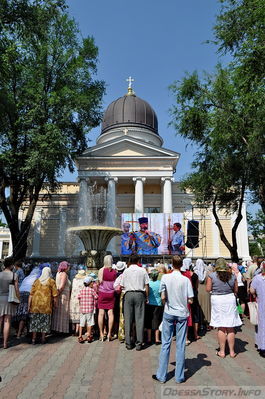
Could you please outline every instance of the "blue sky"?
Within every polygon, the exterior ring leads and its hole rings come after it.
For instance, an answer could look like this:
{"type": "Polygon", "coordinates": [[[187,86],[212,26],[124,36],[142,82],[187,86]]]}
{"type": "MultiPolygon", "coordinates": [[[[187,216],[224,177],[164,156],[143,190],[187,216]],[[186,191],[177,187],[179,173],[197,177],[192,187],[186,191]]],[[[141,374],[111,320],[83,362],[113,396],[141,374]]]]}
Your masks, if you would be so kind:
{"type": "MultiPolygon", "coordinates": [[[[190,166],[194,149],[190,146],[186,147],[187,142],[175,134],[174,128],[168,126],[170,119],[169,110],[174,100],[168,88],[175,80],[179,80],[184,76],[186,71],[212,71],[219,60],[215,46],[203,42],[213,38],[212,28],[221,3],[216,0],[136,0],[132,2],[124,0],[100,0],[96,1],[78,0],[68,0],[69,14],[75,18],[84,37],[93,36],[99,49],[98,78],[106,81],[107,88],[103,108],[107,107],[110,102],[124,95],[127,91],[126,77],[131,76],[135,79],[133,86],[136,95],[147,101],[154,109],[158,117],[159,131],[164,140],[164,147],[169,148],[181,153],[180,159],[175,177],[178,181],[183,175],[191,170],[190,166]]],[[[100,133],[100,126],[89,134],[91,145],[95,145],[95,139],[100,133]]],[[[64,180],[73,181],[77,176],[65,172],[64,180]]]]}
{"type": "MultiPolygon", "coordinates": [[[[220,2],[216,0],[135,0],[131,2],[124,0],[67,0],[69,14],[76,19],[83,37],[93,36],[99,49],[99,57],[97,78],[106,81],[106,94],[103,100],[103,110],[113,101],[127,93],[127,85],[126,78],[131,76],[135,79],[133,86],[136,95],[149,102],[157,114],[159,126],[159,132],[164,141],[164,147],[177,151],[181,154],[175,176],[177,181],[191,171],[191,164],[196,148],[176,134],[173,128],[168,126],[170,119],[170,110],[175,100],[167,87],[175,81],[180,80],[184,77],[186,72],[193,72],[194,70],[212,72],[218,62],[225,63],[228,58],[217,54],[217,46],[205,42],[214,39],[213,32],[213,27],[220,9],[220,2]]],[[[89,137],[91,146],[96,144],[96,139],[100,133],[101,128],[99,126],[90,132],[89,137]]],[[[67,181],[76,181],[77,173],[71,174],[66,171],[62,180],[67,181]]],[[[258,209],[259,205],[249,205],[249,209],[253,214],[258,209]]]]}

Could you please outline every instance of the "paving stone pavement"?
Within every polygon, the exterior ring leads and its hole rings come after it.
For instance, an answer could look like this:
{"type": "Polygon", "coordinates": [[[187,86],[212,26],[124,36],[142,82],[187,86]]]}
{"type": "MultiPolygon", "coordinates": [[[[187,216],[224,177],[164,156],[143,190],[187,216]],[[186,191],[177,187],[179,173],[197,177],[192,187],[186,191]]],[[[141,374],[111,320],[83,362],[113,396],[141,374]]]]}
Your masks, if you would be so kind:
{"type": "Polygon", "coordinates": [[[151,375],[155,373],[157,366],[160,347],[153,345],[139,352],[133,350],[129,351],[116,340],[111,342],[103,342],[96,341],[90,344],[78,344],[76,337],[50,337],[48,344],[32,346],[25,342],[11,342],[11,347],[4,351],[0,345],[0,399],[26,399],[30,398],[39,399],[85,399],[152,399],[184,397],[200,397],[200,389],[211,389],[216,391],[204,391],[204,397],[256,397],[265,398],[265,360],[259,356],[254,346],[254,328],[247,319],[245,324],[236,335],[236,349],[238,356],[232,360],[228,355],[225,359],[217,358],[216,353],[217,346],[216,335],[216,330],[209,332],[199,340],[190,344],[186,351],[186,382],[180,385],[174,384],[175,350],[175,341],[172,342],[168,381],[162,385],[152,380],[151,375]],[[232,391],[227,393],[221,389],[232,391]]]}

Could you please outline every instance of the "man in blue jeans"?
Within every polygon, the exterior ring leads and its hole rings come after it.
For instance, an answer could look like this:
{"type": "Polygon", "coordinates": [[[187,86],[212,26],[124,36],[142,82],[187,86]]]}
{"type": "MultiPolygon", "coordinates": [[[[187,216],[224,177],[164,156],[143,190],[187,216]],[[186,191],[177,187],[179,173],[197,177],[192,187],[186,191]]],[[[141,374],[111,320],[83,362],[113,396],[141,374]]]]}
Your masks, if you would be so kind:
{"type": "Polygon", "coordinates": [[[175,379],[176,383],[181,383],[185,381],[184,373],[185,367],[185,355],[187,323],[187,319],[189,315],[188,303],[192,303],[194,294],[190,280],[181,274],[180,269],[182,265],[182,258],[179,256],[173,256],[173,272],[169,274],[164,274],[161,280],[161,284],[160,289],[162,301],[165,304],[162,327],[162,345],[159,360],[159,365],[156,374],[151,376],[153,379],[161,383],[165,383],[167,378],[168,365],[170,352],[171,343],[173,335],[174,325],[176,325],[176,360],[175,379]]]}

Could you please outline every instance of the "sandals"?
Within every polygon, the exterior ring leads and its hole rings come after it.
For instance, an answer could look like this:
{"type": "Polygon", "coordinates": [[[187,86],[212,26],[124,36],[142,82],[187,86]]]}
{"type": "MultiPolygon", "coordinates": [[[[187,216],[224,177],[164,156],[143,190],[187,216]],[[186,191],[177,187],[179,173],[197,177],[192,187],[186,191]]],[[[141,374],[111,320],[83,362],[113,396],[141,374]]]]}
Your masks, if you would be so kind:
{"type": "Polygon", "coordinates": [[[78,342],[80,343],[84,343],[85,341],[81,335],[79,338],[78,336],[78,342]]]}
{"type": "Polygon", "coordinates": [[[220,352],[216,351],[216,356],[222,359],[226,358],[225,357],[225,355],[223,356],[220,355],[220,352]]]}
{"type": "Polygon", "coordinates": [[[233,358],[237,357],[238,354],[236,352],[232,357],[230,354],[230,358],[235,359],[233,358]]]}

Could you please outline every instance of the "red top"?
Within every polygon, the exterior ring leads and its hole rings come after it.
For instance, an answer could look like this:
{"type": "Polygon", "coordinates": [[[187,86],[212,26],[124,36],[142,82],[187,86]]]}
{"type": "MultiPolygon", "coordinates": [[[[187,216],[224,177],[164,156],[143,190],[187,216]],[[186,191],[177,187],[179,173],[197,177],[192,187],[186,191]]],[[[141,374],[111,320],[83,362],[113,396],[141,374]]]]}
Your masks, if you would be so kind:
{"type": "Polygon", "coordinates": [[[188,277],[191,282],[191,276],[192,278],[191,272],[188,270],[184,271],[186,272],[181,272],[182,275],[187,277],[187,279],[188,277]]]}
{"type": "Polygon", "coordinates": [[[116,270],[107,268],[104,268],[103,273],[103,281],[115,281],[117,277],[117,273],[116,270]]]}

